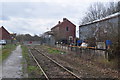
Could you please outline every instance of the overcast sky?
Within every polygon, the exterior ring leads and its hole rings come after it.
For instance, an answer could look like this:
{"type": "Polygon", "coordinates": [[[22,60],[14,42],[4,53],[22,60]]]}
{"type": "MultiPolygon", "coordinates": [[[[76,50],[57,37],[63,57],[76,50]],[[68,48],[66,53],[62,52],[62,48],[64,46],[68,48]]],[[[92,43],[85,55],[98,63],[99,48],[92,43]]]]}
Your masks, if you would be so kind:
{"type": "MultiPolygon", "coordinates": [[[[15,33],[28,34],[28,33],[32,35],[36,34],[38,35],[43,33],[49,30],[53,27],[59,22],[57,21],[62,21],[63,18],[66,18],[72,22],[77,26],[77,31],[78,29],[79,23],[83,17],[84,17],[88,7],[89,7],[89,5],[95,2],[100,2],[119,1],[117,0],[83,0],[17,0],[1,0],[0,3],[0,26],[4,26],[10,33],[14,32],[15,33]]],[[[77,35],[78,37],[78,34],[77,35]]]]}

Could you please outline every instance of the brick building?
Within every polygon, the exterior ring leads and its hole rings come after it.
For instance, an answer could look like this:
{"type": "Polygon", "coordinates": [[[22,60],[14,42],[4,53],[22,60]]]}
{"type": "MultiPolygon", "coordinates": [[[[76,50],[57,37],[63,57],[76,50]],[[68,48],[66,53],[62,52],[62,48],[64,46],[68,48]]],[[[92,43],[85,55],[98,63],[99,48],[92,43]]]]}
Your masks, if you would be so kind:
{"type": "Polygon", "coordinates": [[[0,28],[0,40],[6,40],[8,44],[9,42],[10,44],[12,37],[11,39],[11,35],[3,26],[1,27],[0,28]]]}
{"type": "Polygon", "coordinates": [[[51,31],[52,31],[55,38],[55,41],[67,43],[74,42],[76,37],[76,26],[71,22],[67,19],[65,18],[64,17],[62,22],[59,21],[57,25],[52,28],[51,27],[51,31]]]}

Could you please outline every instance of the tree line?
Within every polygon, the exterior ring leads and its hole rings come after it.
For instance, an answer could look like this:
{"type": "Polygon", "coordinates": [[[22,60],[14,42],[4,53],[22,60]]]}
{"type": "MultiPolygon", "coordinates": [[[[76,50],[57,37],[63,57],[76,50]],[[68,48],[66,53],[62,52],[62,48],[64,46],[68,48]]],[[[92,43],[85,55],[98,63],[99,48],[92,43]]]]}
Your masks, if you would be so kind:
{"type": "Polygon", "coordinates": [[[32,36],[29,34],[19,34],[17,35],[16,36],[16,40],[20,42],[27,41],[40,41],[41,39],[42,38],[37,35],[32,36]]]}

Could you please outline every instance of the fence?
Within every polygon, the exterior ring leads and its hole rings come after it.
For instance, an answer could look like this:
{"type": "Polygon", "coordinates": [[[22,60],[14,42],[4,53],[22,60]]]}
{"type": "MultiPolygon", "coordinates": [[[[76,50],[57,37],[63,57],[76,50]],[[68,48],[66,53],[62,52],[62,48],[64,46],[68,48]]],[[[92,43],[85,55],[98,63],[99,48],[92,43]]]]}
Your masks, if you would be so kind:
{"type": "Polygon", "coordinates": [[[79,57],[89,60],[94,60],[101,59],[105,59],[109,61],[113,58],[110,56],[114,55],[111,53],[113,52],[105,49],[100,49],[93,47],[87,47],[73,46],[63,45],[57,44],[56,47],[59,48],[70,51],[72,51],[78,54],[79,57]]]}
{"type": "Polygon", "coordinates": [[[28,45],[40,45],[41,43],[41,41],[24,41],[23,44],[28,45]]]}

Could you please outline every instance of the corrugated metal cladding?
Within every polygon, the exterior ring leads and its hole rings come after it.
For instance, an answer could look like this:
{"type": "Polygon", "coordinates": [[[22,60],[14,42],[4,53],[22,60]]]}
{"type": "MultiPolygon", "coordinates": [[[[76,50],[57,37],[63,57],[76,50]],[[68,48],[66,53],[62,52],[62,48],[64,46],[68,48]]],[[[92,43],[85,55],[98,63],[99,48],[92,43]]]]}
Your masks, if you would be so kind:
{"type": "Polygon", "coordinates": [[[120,12],[118,13],[116,14],[118,15],[114,15],[114,13],[112,17],[111,15],[105,18],[98,20],[95,21],[91,23],[86,24],[79,26],[79,36],[80,40],[87,40],[93,42],[97,42],[95,41],[99,42],[102,42],[106,40],[110,40],[114,42],[117,42],[118,40],[118,23],[120,16],[120,12]]]}

